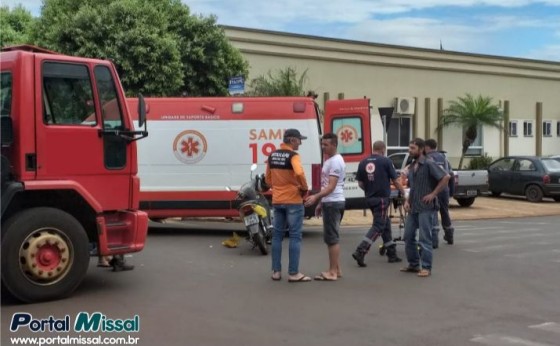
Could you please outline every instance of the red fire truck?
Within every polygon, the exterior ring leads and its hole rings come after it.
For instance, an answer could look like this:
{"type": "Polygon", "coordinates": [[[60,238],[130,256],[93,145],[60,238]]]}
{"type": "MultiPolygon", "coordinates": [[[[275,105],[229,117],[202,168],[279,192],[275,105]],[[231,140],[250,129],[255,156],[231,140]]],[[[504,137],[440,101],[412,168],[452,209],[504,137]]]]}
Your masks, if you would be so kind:
{"type": "MultiPolygon", "coordinates": [[[[30,46],[3,48],[0,58],[1,86],[0,92],[1,140],[1,273],[3,287],[21,301],[31,302],[61,298],[72,293],[85,276],[90,260],[90,250],[95,248],[94,255],[116,255],[140,251],[144,247],[148,222],[147,214],[138,210],[140,181],[137,175],[137,153],[136,140],[147,136],[147,131],[135,131],[120,82],[113,64],[109,61],[67,56],[30,46]]],[[[141,128],[145,121],[144,101],[140,96],[138,122],[141,128]]]]}

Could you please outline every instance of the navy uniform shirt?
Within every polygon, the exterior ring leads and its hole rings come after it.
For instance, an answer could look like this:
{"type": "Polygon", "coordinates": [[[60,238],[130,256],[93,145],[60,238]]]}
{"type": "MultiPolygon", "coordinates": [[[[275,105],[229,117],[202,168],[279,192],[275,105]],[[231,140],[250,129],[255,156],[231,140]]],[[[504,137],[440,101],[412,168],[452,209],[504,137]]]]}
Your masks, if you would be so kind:
{"type": "Polygon", "coordinates": [[[390,197],[391,191],[390,183],[391,179],[396,179],[397,175],[391,160],[384,156],[374,154],[360,162],[358,168],[356,178],[359,181],[363,183],[366,198],[377,197],[390,197]]]}
{"type": "Polygon", "coordinates": [[[410,206],[413,213],[438,210],[437,198],[427,204],[422,201],[423,197],[431,193],[435,188],[440,180],[444,178],[447,174],[443,169],[432,160],[425,157],[422,157],[421,159],[412,163],[409,168],[408,176],[410,188],[409,199],[410,206]]]}
{"type": "MultiPolygon", "coordinates": [[[[447,173],[449,173],[450,169],[450,166],[444,154],[441,153],[436,151],[431,152],[426,155],[431,159],[447,173]]],[[[449,186],[447,186],[440,192],[444,192],[448,194],[449,194],[449,186]]]]}

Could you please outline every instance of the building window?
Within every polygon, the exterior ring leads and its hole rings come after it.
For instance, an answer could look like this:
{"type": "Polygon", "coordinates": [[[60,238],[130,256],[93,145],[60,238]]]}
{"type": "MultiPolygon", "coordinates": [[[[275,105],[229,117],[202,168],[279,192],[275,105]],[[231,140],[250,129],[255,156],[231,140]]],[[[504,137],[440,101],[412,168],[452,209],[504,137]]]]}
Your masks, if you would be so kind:
{"type": "Polygon", "coordinates": [[[548,137],[552,136],[552,122],[550,121],[543,121],[543,135],[544,137],[548,137]]]}
{"type": "Polygon", "coordinates": [[[388,155],[393,153],[407,151],[409,143],[412,139],[412,120],[410,116],[397,116],[392,119],[387,130],[387,153],[388,155]]]}
{"type": "Polygon", "coordinates": [[[509,136],[512,137],[516,137],[518,136],[517,129],[517,121],[515,120],[509,122],[509,136]]]}
{"type": "MultiPolygon", "coordinates": [[[[477,136],[476,138],[470,146],[465,154],[467,156],[482,156],[483,154],[483,144],[482,140],[483,136],[483,128],[482,126],[478,126],[477,131],[477,136]]],[[[466,132],[466,128],[463,128],[463,142],[465,139],[464,135],[466,132]]]]}
{"type": "Polygon", "coordinates": [[[558,121],[557,124],[557,129],[556,133],[557,131],[557,136],[560,137],[560,121],[558,121]]]}
{"type": "Polygon", "coordinates": [[[532,121],[524,121],[523,126],[523,131],[524,137],[532,137],[533,135],[533,125],[532,121]]]}

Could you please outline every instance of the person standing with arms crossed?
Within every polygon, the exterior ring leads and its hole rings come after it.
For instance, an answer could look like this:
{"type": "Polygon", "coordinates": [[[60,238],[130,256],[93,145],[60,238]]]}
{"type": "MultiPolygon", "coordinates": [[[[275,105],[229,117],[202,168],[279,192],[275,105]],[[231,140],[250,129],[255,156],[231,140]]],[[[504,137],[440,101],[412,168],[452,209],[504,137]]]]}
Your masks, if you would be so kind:
{"type": "Polygon", "coordinates": [[[281,280],[281,267],[282,243],[286,229],[289,229],[289,266],[288,271],[289,275],[288,282],[310,282],[311,278],[299,272],[299,264],[304,212],[303,197],[308,191],[308,186],[299,154],[296,152],[305,138],[297,129],[287,129],[284,133],[283,142],[278,150],[272,152],[267,161],[266,174],[266,182],[272,187],[272,203],[274,211],[272,246],[272,280],[281,280]]]}
{"type": "Polygon", "coordinates": [[[323,221],[323,228],[324,242],[328,245],[329,265],[329,270],[321,273],[315,277],[315,280],[324,281],[335,281],[342,275],[339,260],[340,254],[339,237],[340,225],[345,209],[345,199],[343,191],[346,165],[341,155],[337,153],[338,138],[336,134],[332,133],[327,133],[322,136],[321,145],[323,153],[326,157],[321,174],[321,190],[316,194],[308,197],[305,202],[305,206],[309,207],[318,203],[315,212],[316,217],[322,215],[323,221]]]}
{"type": "MultiPolygon", "coordinates": [[[[454,230],[449,213],[449,203],[450,193],[449,186],[446,186],[437,196],[439,204],[439,211],[441,218],[441,223],[444,231],[444,235],[443,239],[451,246],[454,242],[454,230]]],[[[425,148],[426,156],[432,159],[437,164],[447,173],[451,175],[452,173],[451,166],[444,154],[437,151],[437,141],[434,139],[427,139],[425,142],[425,148]]],[[[434,214],[432,233],[433,249],[437,248],[439,244],[439,225],[437,211],[434,214]]]]}
{"type": "Polygon", "coordinates": [[[433,217],[438,208],[438,201],[437,196],[444,188],[448,184],[449,176],[444,170],[433,161],[429,159],[424,155],[425,143],[423,139],[417,138],[410,142],[409,147],[409,155],[415,159],[409,168],[408,177],[410,189],[409,195],[404,204],[404,207],[408,214],[405,224],[404,240],[405,242],[405,251],[409,265],[400,271],[417,273],[418,277],[427,277],[431,275],[433,246],[432,241],[432,227],[433,217]],[[419,243],[416,239],[416,230],[419,229],[419,243]],[[420,244],[421,250],[421,256],[418,250],[418,243],[420,244]]]}
{"type": "Polygon", "coordinates": [[[373,215],[373,222],[371,227],[355,251],[352,256],[360,267],[367,267],[364,259],[370,248],[377,238],[381,235],[388,259],[389,264],[403,261],[396,255],[396,245],[393,240],[391,229],[391,222],[388,213],[390,202],[391,188],[390,183],[391,181],[404,197],[404,190],[398,179],[394,166],[391,160],[384,156],[386,148],[384,141],[376,141],[373,145],[373,152],[371,156],[361,161],[358,167],[356,178],[361,189],[364,190],[367,204],[373,215]]]}

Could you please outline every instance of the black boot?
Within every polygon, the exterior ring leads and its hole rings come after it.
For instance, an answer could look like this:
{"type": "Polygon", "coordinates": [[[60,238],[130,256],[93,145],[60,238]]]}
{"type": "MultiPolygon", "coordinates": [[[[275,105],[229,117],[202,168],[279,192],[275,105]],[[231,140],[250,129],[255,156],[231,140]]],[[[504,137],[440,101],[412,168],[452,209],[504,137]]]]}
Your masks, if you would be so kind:
{"type": "Polygon", "coordinates": [[[386,253],[388,258],[388,262],[391,263],[395,263],[402,262],[402,259],[397,256],[396,249],[396,244],[394,244],[387,247],[386,246],[387,251],[386,253]]]}
{"type": "Polygon", "coordinates": [[[444,235],[443,239],[450,245],[453,245],[454,241],[454,229],[453,227],[449,227],[451,228],[444,229],[444,235]]]}
{"type": "Polygon", "coordinates": [[[439,229],[433,229],[432,232],[432,245],[433,249],[437,249],[439,246],[439,229]]]}
{"type": "Polygon", "coordinates": [[[365,254],[365,253],[361,251],[357,250],[352,254],[352,256],[356,261],[359,267],[365,267],[368,265],[364,262],[365,254]]]}
{"type": "Polygon", "coordinates": [[[134,265],[126,264],[124,257],[121,255],[114,255],[112,260],[108,263],[113,267],[113,272],[124,271],[132,270],[134,269],[134,265]]]}

